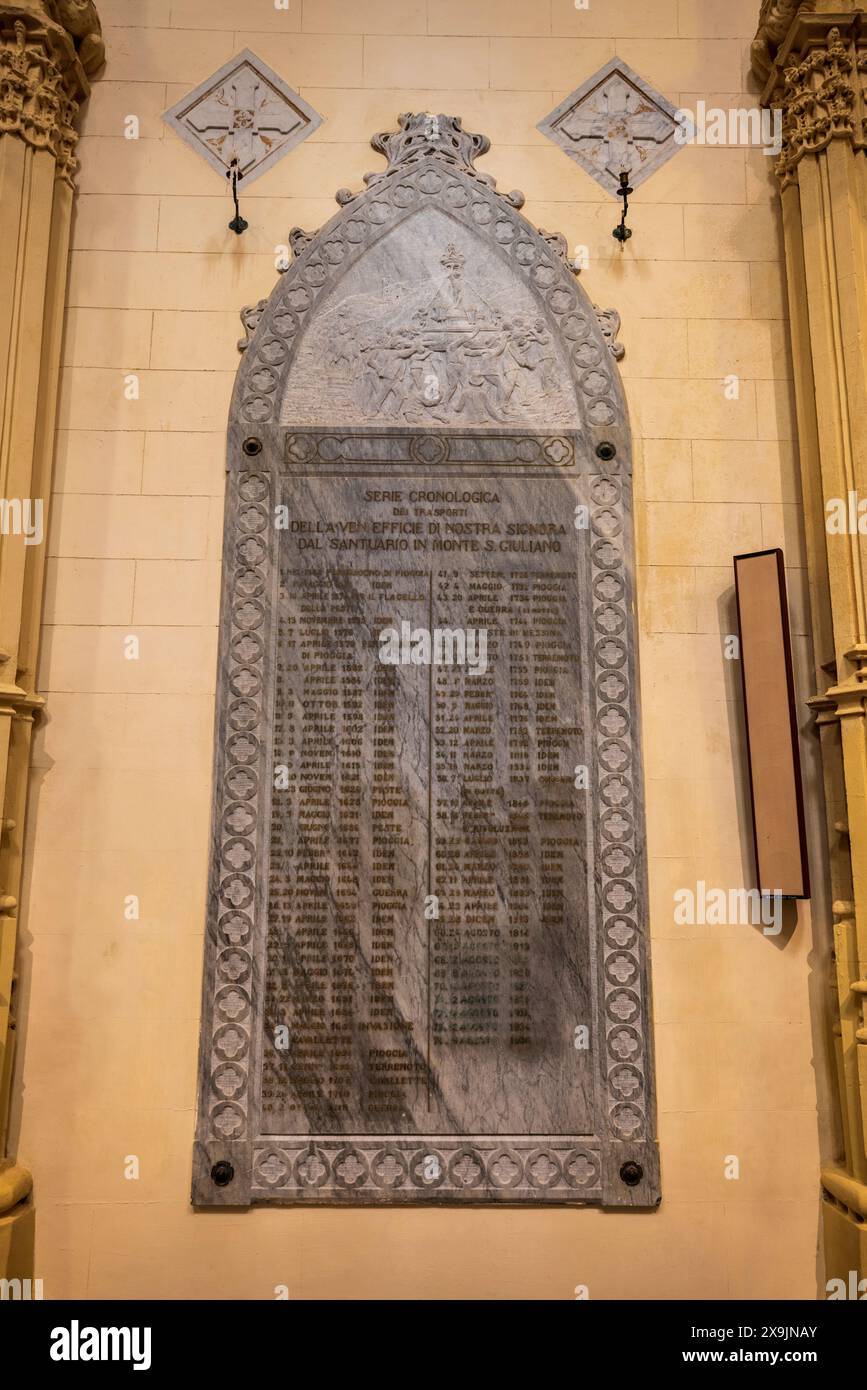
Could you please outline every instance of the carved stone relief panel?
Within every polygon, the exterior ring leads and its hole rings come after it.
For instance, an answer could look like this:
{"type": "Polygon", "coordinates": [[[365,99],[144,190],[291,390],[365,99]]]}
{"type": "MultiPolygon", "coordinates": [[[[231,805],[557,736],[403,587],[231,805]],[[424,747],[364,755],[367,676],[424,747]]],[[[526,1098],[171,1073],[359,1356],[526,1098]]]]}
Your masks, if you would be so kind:
{"type": "Polygon", "coordinates": [[[236,159],[240,180],[250,183],[311,134],[322,123],[322,117],[251,50],[243,50],[165,113],[164,118],[177,134],[219,172],[226,174],[236,159]]]}
{"type": "Polygon", "coordinates": [[[652,88],[622,60],[614,58],[567,97],[537,127],[610,193],[618,193],[621,172],[628,172],[630,185],[635,189],[682,148],[674,137],[678,126],[675,109],[667,99],[652,88]]]}
{"type": "Polygon", "coordinates": [[[601,319],[567,268],[561,240],[535,230],[472,162],[488,145],[451,117],[418,115],[373,142],[390,160],[362,194],[338,193],[342,210],[318,234],[294,233],[295,259],[268,301],[244,315],[248,334],[230,419],[212,859],[193,1194],[196,1203],[568,1202],[647,1206],[659,1201],[650,1026],[642,790],[633,623],[630,440],[615,358],[616,315],[601,319]]]}

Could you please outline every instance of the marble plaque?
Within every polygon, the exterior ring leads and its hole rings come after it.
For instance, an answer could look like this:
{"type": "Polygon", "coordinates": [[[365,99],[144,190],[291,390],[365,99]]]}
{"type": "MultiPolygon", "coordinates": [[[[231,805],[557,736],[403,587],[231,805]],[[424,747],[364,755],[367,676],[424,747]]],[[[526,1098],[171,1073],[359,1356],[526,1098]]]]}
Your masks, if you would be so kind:
{"type": "Polygon", "coordinates": [[[659,1201],[649,1024],[644,847],[633,625],[629,435],[615,360],[616,314],[599,315],[574,281],[560,239],[535,230],[472,162],[488,145],[449,116],[402,116],[399,132],[374,138],[390,163],[317,234],[293,233],[295,259],[269,300],[244,313],[248,334],[230,421],[212,856],[193,1195],[197,1205],[280,1203],[546,1202],[649,1206],[659,1201]]]}

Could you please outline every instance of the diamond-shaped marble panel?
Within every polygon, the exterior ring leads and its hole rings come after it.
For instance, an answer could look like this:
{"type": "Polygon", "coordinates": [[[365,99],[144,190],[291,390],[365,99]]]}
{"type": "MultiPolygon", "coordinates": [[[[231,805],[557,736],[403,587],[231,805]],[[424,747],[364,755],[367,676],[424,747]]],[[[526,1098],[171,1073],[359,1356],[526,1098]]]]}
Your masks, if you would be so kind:
{"type": "Polygon", "coordinates": [[[677,125],[675,108],[622,61],[614,58],[573,92],[537,126],[609,192],[617,194],[621,170],[628,172],[631,186],[636,188],[682,147],[675,138],[677,125]]]}
{"type": "Polygon", "coordinates": [[[165,113],[165,121],[219,172],[226,174],[236,156],[240,172],[239,181],[248,184],[280,159],[316,129],[323,119],[306,101],[250,50],[243,50],[165,113]]]}

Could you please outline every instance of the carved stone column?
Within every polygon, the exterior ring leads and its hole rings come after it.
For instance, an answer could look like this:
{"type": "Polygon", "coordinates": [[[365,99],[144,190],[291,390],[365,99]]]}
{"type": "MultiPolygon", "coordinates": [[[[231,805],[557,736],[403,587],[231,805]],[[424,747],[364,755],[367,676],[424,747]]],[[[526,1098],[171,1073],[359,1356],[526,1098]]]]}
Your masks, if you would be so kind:
{"type": "Polygon", "coordinates": [[[89,91],[88,76],[101,67],[105,53],[93,0],[22,0],[18,3],[0,3],[0,797],[2,801],[2,837],[0,841],[0,1277],[25,1278],[31,1274],[33,1219],[30,1176],[8,1153],[8,1127],[15,1040],[14,999],[16,933],[31,737],[34,715],[42,703],[35,687],[61,339],[66,283],[70,218],[76,169],[76,116],[89,91]]]}
{"type": "Polygon", "coordinates": [[[867,1273],[867,537],[857,526],[857,502],[864,500],[867,513],[867,13],[849,0],[765,0],[753,49],[753,69],[764,84],[763,102],[783,110],[783,147],[779,164],[817,683],[813,701],[824,762],[832,909],[834,921],[834,970],[830,982],[843,1150],[837,1163],[822,1170],[827,1277],[848,1279],[850,1269],[867,1273]],[[856,525],[841,528],[829,520],[829,509],[854,513],[856,525]]]}

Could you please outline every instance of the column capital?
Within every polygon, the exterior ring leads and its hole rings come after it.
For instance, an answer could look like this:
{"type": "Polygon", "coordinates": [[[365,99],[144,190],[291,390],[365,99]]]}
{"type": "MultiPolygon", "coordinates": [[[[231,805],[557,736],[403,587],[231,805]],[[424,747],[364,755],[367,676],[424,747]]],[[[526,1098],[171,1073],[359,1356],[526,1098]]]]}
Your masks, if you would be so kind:
{"type": "Polygon", "coordinates": [[[99,18],[92,0],[0,0],[0,135],[13,134],[35,149],[49,150],[56,157],[58,177],[72,185],[77,167],[74,151],[77,140],[75,122],[80,106],[90,92],[90,78],[103,66],[105,53],[99,18]]]}
{"type": "Polygon", "coordinates": [[[753,73],[763,83],[762,104],[782,110],[782,150],[775,168],[784,188],[797,179],[797,166],[805,155],[817,154],[835,139],[845,139],[856,149],[867,149],[867,103],[864,89],[867,70],[867,11],[843,0],[764,0],[758,32],[752,48],[753,73]]]}

